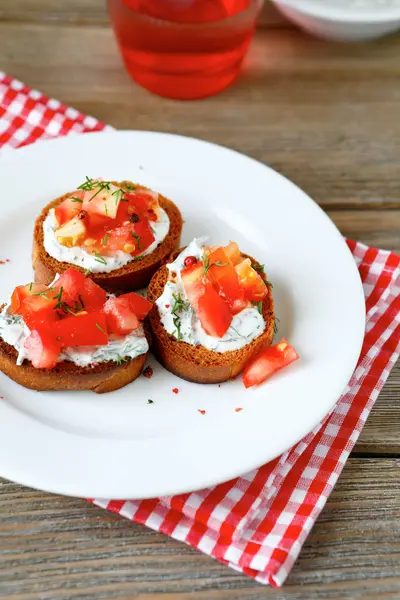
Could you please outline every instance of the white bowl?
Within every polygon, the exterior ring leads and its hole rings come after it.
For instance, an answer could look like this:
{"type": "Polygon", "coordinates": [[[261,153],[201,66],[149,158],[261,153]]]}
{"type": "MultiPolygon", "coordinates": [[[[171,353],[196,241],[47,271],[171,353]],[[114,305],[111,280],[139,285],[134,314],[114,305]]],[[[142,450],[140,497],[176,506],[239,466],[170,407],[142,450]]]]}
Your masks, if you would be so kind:
{"type": "Polygon", "coordinates": [[[361,41],[376,38],[400,29],[400,0],[387,0],[375,1],[375,7],[371,7],[373,3],[366,0],[349,0],[340,5],[333,0],[329,4],[325,0],[322,4],[317,0],[272,0],[281,12],[289,19],[308,32],[322,38],[341,41],[361,41]],[[365,7],[361,7],[364,2],[365,7]]]}

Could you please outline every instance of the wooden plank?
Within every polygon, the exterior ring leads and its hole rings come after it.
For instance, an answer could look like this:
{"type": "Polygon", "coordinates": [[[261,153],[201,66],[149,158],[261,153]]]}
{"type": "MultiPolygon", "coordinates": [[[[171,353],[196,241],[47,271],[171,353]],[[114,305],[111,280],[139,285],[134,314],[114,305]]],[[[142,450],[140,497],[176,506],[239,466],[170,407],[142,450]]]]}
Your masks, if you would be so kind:
{"type": "Polygon", "coordinates": [[[107,513],[80,500],[50,495],[5,482],[0,485],[1,542],[0,559],[0,593],[10,600],[53,600],[133,598],[152,600],[162,594],[163,598],[178,600],[253,600],[260,598],[281,598],[286,600],[353,599],[359,598],[378,599],[398,598],[400,590],[400,488],[398,484],[400,473],[400,459],[351,459],[346,466],[337,486],[311,534],[287,583],[281,592],[260,585],[182,544],[107,513]]]}
{"type": "MultiPolygon", "coordinates": [[[[31,22],[70,23],[76,25],[86,24],[108,25],[108,18],[106,8],[106,2],[99,2],[99,0],[86,0],[83,2],[80,0],[70,0],[61,2],[58,0],[35,0],[35,2],[27,2],[27,0],[2,0],[0,7],[0,20],[11,22],[31,22]]],[[[259,23],[260,26],[291,26],[272,4],[267,0],[264,5],[260,16],[259,23]]]]}
{"type": "MultiPolygon", "coordinates": [[[[205,139],[237,149],[277,169],[303,188],[325,208],[333,210],[348,208],[369,210],[377,208],[400,209],[398,175],[400,164],[400,121],[398,117],[400,36],[393,36],[374,44],[351,46],[324,44],[294,31],[259,31],[241,79],[222,94],[199,102],[180,102],[163,99],[150,94],[132,82],[122,66],[111,31],[105,27],[81,26],[78,36],[74,27],[68,25],[0,23],[0,63],[3,69],[42,91],[119,128],[147,129],[174,132],[205,139]]],[[[395,232],[391,231],[391,247],[398,248],[395,232]]],[[[372,235],[369,239],[382,244],[381,235],[372,235]]]]}

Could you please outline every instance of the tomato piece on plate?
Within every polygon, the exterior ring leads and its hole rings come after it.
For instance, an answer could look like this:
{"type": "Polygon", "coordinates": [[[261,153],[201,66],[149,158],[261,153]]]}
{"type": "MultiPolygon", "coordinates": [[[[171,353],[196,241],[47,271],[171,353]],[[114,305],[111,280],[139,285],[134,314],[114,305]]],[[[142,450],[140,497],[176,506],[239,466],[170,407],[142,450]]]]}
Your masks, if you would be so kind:
{"type": "Polygon", "coordinates": [[[244,291],[246,298],[251,301],[259,301],[264,299],[268,293],[268,289],[265,283],[258,273],[252,267],[250,259],[247,258],[235,266],[236,273],[238,274],[240,284],[244,291]]]}
{"type": "Polygon", "coordinates": [[[35,283],[33,282],[24,286],[17,286],[14,290],[11,297],[11,313],[17,313],[24,299],[37,293],[42,292],[48,288],[43,284],[35,283]]]}
{"type": "Polygon", "coordinates": [[[69,268],[63,273],[51,287],[53,296],[60,296],[59,300],[68,303],[73,309],[75,302],[79,301],[79,295],[85,284],[86,280],[84,273],[73,268],[69,268]]]}
{"type": "Polygon", "coordinates": [[[78,294],[78,299],[77,301],[78,307],[89,312],[95,310],[102,308],[107,299],[107,295],[105,291],[98,285],[89,278],[86,277],[83,285],[78,294]]]}
{"type": "Polygon", "coordinates": [[[229,244],[223,248],[224,251],[229,261],[230,260],[231,261],[233,265],[235,265],[239,263],[241,259],[241,255],[239,247],[237,243],[235,242],[230,242],[230,244],[229,244]]]}
{"type": "Polygon", "coordinates": [[[138,319],[142,321],[147,315],[150,311],[153,305],[152,303],[138,294],[133,292],[119,296],[119,298],[123,298],[128,300],[131,308],[134,313],[138,319]]]}
{"type": "Polygon", "coordinates": [[[135,330],[140,326],[139,320],[132,309],[129,299],[121,297],[109,298],[105,304],[103,310],[106,316],[107,326],[107,331],[110,333],[114,333],[120,335],[126,335],[135,330]]]}
{"type": "Polygon", "coordinates": [[[98,310],[90,313],[83,311],[75,316],[68,316],[56,322],[54,326],[54,334],[61,347],[92,346],[107,345],[108,339],[106,317],[102,311],[98,310]]]}
{"type": "Polygon", "coordinates": [[[243,382],[246,388],[262,383],[277,371],[283,368],[298,359],[299,357],[295,349],[283,338],[278,344],[266,348],[256,355],[247,365],[244,370],[243,377],[243,382]]]}
{"type": "Polygon", "coordinates": [[[150,221],[159,221],[159,194],[150,190],[138,189],[130,193],[124,195],[129,202],[130,207],[138,210],[150,221]]]}
{"type": "Polygon", "coordinates": [[[79,190],[70,195],[70,196],[57,205],[55,209],[55,215],[58,225],[61,226],[67,222],[71,220],[79,214],[82,209],[84,192],[79,190]]]}
{"type": "Polygon", "coordinates": [[[243,310],[248,305],[243,288],[240,285],[238,276],[234,266],[233,266],[223,248],[218,248],[208,255],[208,261],[209,267],[207,273],[207,279],[211,282],[218,293],[225,299],[228,304],[232,314],[236,314],[243,310]]]}
{"type": "Polygon", "coordinates": [[[37,368],[51,369],[55,367],[60,353],[60,346],[48,330],[38,331],[34,329],[25,341],[24,347],[28,358],[36,369],[37,368]]]}
{"type": "Polygon", "coordinates": [[[201,295],[203,295],[205,291],[204,274],[204,267],[202,262],[197,262],[185,268],[181,271],[181,277],[184,288],[190,303],[196,311],[198,306],[198,301],[201,295]]]}
{"type": "Polygon", "coordinates": [[[223,299],[216,291],[211,284],[206,284],[205,291],[199,298],[197,311],[202,327],[207,334],[219,338],[223,336],[228,329],[232,320],[232,315],[227,304],[223,299]]]}

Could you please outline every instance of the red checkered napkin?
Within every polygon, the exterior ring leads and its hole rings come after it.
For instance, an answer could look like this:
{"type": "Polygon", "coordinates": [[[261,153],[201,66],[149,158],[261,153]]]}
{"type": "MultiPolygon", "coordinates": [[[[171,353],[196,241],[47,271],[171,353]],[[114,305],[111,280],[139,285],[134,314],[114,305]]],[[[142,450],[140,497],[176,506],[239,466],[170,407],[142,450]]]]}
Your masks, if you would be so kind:
{"type": "MultiPolygon", "coordinates": [[[[241,477],[214,487],[192,493],[141,501],[114,501],[95,499],[95,504],[183,541],[260,582],[279,586],[284,582],[306,538],[327,500],[400,351],[400,258],[393,253],[368,247],[352,241],[347,241],[363,281],[367,312],[365,339],[358,365],[346,389],[333,410],[319,426],[294,447],[275,460],[241,477]]],[[[0,146],[16,147],[43,138],[106,129],[103,124],[43,95],[0,73],[0,146]]]]}

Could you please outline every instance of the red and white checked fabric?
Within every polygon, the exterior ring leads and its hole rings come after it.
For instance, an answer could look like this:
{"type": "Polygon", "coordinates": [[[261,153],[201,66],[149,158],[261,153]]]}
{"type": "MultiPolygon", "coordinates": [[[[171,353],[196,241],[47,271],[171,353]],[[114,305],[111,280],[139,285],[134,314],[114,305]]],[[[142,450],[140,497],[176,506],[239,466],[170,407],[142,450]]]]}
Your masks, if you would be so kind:
{"type": "MultiPolygon", "coordinates": [[[[346,389],[333,410],[319,426],[294,447],[275,460],[241,477],[214,487],[186,494],[139,501],[114,501],[94,499],[95,504],[182,541],[265,584],[281,586],[291,569],[308,534],[325,504],[358,437],[380,391],[399,355],[400,349],[400,257],[391,252],[376,249],[348,240],[348,245],[358,266],[365,293],[367,314],[365,339],[358,365],[346,389]]],[[[74,133],[103,130],[107,126],[27,87],[20,82],[0,73],[0,148],[21,146],[36,140],[74,133]]]]}

